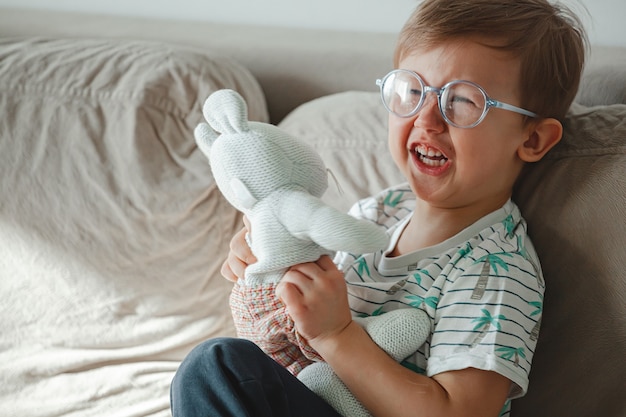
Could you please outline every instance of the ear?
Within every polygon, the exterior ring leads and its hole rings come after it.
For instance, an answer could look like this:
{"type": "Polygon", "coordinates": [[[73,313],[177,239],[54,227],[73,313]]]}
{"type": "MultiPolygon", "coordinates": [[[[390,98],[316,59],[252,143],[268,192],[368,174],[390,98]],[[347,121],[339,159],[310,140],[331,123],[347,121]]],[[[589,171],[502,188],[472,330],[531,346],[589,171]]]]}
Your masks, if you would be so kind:
{"type": "Polygon", "coordinates": [[[551,118],[546,118],[535,121],[531,121],[528,128],[527,138],[519,147],[517,152],[520,159],[526,162],[536,162],[542,159],[544,155],[558,143],[562,136],[563,129],[562,125],[557,119],[551,118]]]}

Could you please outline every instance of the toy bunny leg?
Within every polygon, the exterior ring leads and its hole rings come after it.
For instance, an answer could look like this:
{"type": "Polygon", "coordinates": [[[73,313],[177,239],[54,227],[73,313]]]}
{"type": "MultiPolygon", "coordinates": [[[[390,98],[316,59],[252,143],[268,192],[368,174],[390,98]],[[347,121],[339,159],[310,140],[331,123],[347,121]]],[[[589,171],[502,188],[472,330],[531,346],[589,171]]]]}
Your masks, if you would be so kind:
{"type": "MultiPolygon", "coordinates": [[[[398,363],[419,349],[430,335],[431,325],[428,315],[420,309],[409,308],[396,310],[381,315],[355,319],[367,332],[373,340],[398,363]]],[[[346,417],[371,417],[371,415],[342,382],[326,362],[318,362],[304,368],[298,375],[299,379],[309,388],[326,401],[341,414],[346,417]]]]}
{"type": "Polygon", "coordinates": [[[306,386],[322,398],[344,417],[371,417],[371,415],[363,405],[355,398],[347,387],[334,372],[330,366],[325,362],[316,362],[303,369],[298,375],[298,379],[303,382],[306,386]]]}
{"type": "Polygon", "coordinates": [[[431,322],[426,312],[417,308],[403,308],[382,314],[382,315],[357,318],[353,319],[360,324],[366,331],[377,345],[390,355],[395,360],[399,362],[416,352],[425,342],[430,335],[431,327],[431,322]]]}

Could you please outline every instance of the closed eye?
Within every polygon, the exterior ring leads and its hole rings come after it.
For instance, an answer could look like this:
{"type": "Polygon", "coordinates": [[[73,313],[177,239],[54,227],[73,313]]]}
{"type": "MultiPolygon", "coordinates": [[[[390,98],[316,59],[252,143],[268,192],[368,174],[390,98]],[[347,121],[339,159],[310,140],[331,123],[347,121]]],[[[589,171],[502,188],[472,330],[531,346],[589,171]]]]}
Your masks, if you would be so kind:
{"type": "Polygon", "coordinates": [[[422,90],[416,89],[410,89],[410,94],[418,96],[421,96],[422,94],[422,90]]]}
{"type": "Polygon", "coordinates": [[[453,103],[470,104],[475,105],[475,102],[469,98],[457,95],[451,98],[453,99],[451,100],[453,103]]]}

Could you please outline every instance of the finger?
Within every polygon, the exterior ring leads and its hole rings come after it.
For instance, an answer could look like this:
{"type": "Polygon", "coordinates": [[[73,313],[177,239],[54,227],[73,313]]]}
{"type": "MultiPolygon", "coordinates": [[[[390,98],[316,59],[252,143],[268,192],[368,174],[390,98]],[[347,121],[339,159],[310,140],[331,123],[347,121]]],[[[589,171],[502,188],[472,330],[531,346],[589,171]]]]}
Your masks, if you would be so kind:
{"type": "Polygon", "coordinates": [[[315,276],[321,272],[321,268],[317,264],[313,262],[309,262],[305,263],[294,265],[288,269],[283,279],[288,278],[286,279],[292,282],[297,283],[299,282],[303,284],[307,281],[313,280],[315,276]]]}
{"type": "Polygon", "coordinates": [[[246,230],[247,228],[247,232],[251,232],[251,225],[249,219],[244,214],[243,218],[243,222],[245,227],[246,230]]]}
{"type": "Polygon", "coordinates": [[[226,272],[227,276],[224,276],[228,279],[231,275],[231,274],[238,278],[243,278],[245,275],[245,271],[248,265],[246,262],[241,259],[236,255],[234,253],[230,252],[227,257],[226,261],[224,263],[228,268],[226,272]]]}
{"type": "Polygon", "coordinates": [[[336,266],[331,257],[327,255],[323,255],[315,262],[321,269],[325,271],[332,270],[336,269],[336,266]]]}
{"type": "Polygon", "coordinates": [[[302,310],[304,296],[302,292],[298,286],[290,282],[284,281],[281,280],[277,286],[275,291],[277,298],[281,300],[287,307],[289,313],[293,318],[294,313],[296,316],[301,313],[301,308],[302,310]]]}
{"type": "Polygon", "coordinates": [[[224,261],[221,268],[221,275],[226,279],[233,282],[237,282],[238,278],[239,278],[231,269],[227,261],[224,261]]]}
{"type": "Polygon", "coordinates": [[[306,268],[303,268],[306,270],[299,269],[299,267],[304,267],[304,265],[300,265],[294,269],[290,269],[286,272],[281,280],[281,282],[287,283],[295,286],[302,292],[306,291],[311,288],[314,280],[312,276],[307,273],[306,268]]]}
{"type": "Polygon", "coordinates": [[[289,281],[281,280],[276,287],[276,293],[279,298],[283,299],[283,296],[286,294],[293,296],[302,297],[303,293],[302,292],[297,284],[289,281]]]}
{"type": "Polygon", "coordinates": [[[246,241],[245,236],[247,232],[245,228],[243,228],[234,235],[230,242],[229,249],[230,247],[230,252],[240,259],[243,262],[247,265],[251,264],[256,262],[257,260],[246,241]]]}
{"type": "Polygon", "coordinates": [[[327,255],[323,255],[317,260],[313,262],[304,263],[295,265],[290,268],[299,271],[305,275],[313,277],[322,273],[323,272],[333,272],[338,271],[337,267],[331,258],[327,255]]]}

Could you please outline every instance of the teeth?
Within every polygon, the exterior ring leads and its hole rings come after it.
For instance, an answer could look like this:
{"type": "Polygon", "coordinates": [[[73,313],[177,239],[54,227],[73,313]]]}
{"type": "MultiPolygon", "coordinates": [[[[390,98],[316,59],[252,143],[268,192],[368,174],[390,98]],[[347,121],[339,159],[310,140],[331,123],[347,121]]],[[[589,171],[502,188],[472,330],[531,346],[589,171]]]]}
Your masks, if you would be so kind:
{"type": "Polygon", "coordinates": [[[430,159],[426,156],[420,155],[419,157],[420,161],[426,165],[433,166],[433,167],[442,166],[446,163],[447,159],[430,159]]]}
{"type": "Polygon", "coordinates": [[[434,157],[442,157],[443,155],[441,152],[432,148],[429,148],[423,145],[418,145],[416,151],[420,154],[424,156],[427,156],[431,158],[434,157]]]}
{"type": "Polygon", "coordinates": [[[426,146],[422,145],[418,145],[417,150],[419,153],[430,158],[434,157],[435,156],[439,157],[444,155],[442,153],[431,148],[427,148],[426,146]]]}
{"type": "Polygon", "coordinates": [[[428,147],[423,145],[418,145],[416,149],[417,155],[421,162],[427,165],[432,166],[443,166],[447,160],[440,151],[428,147]]]}

